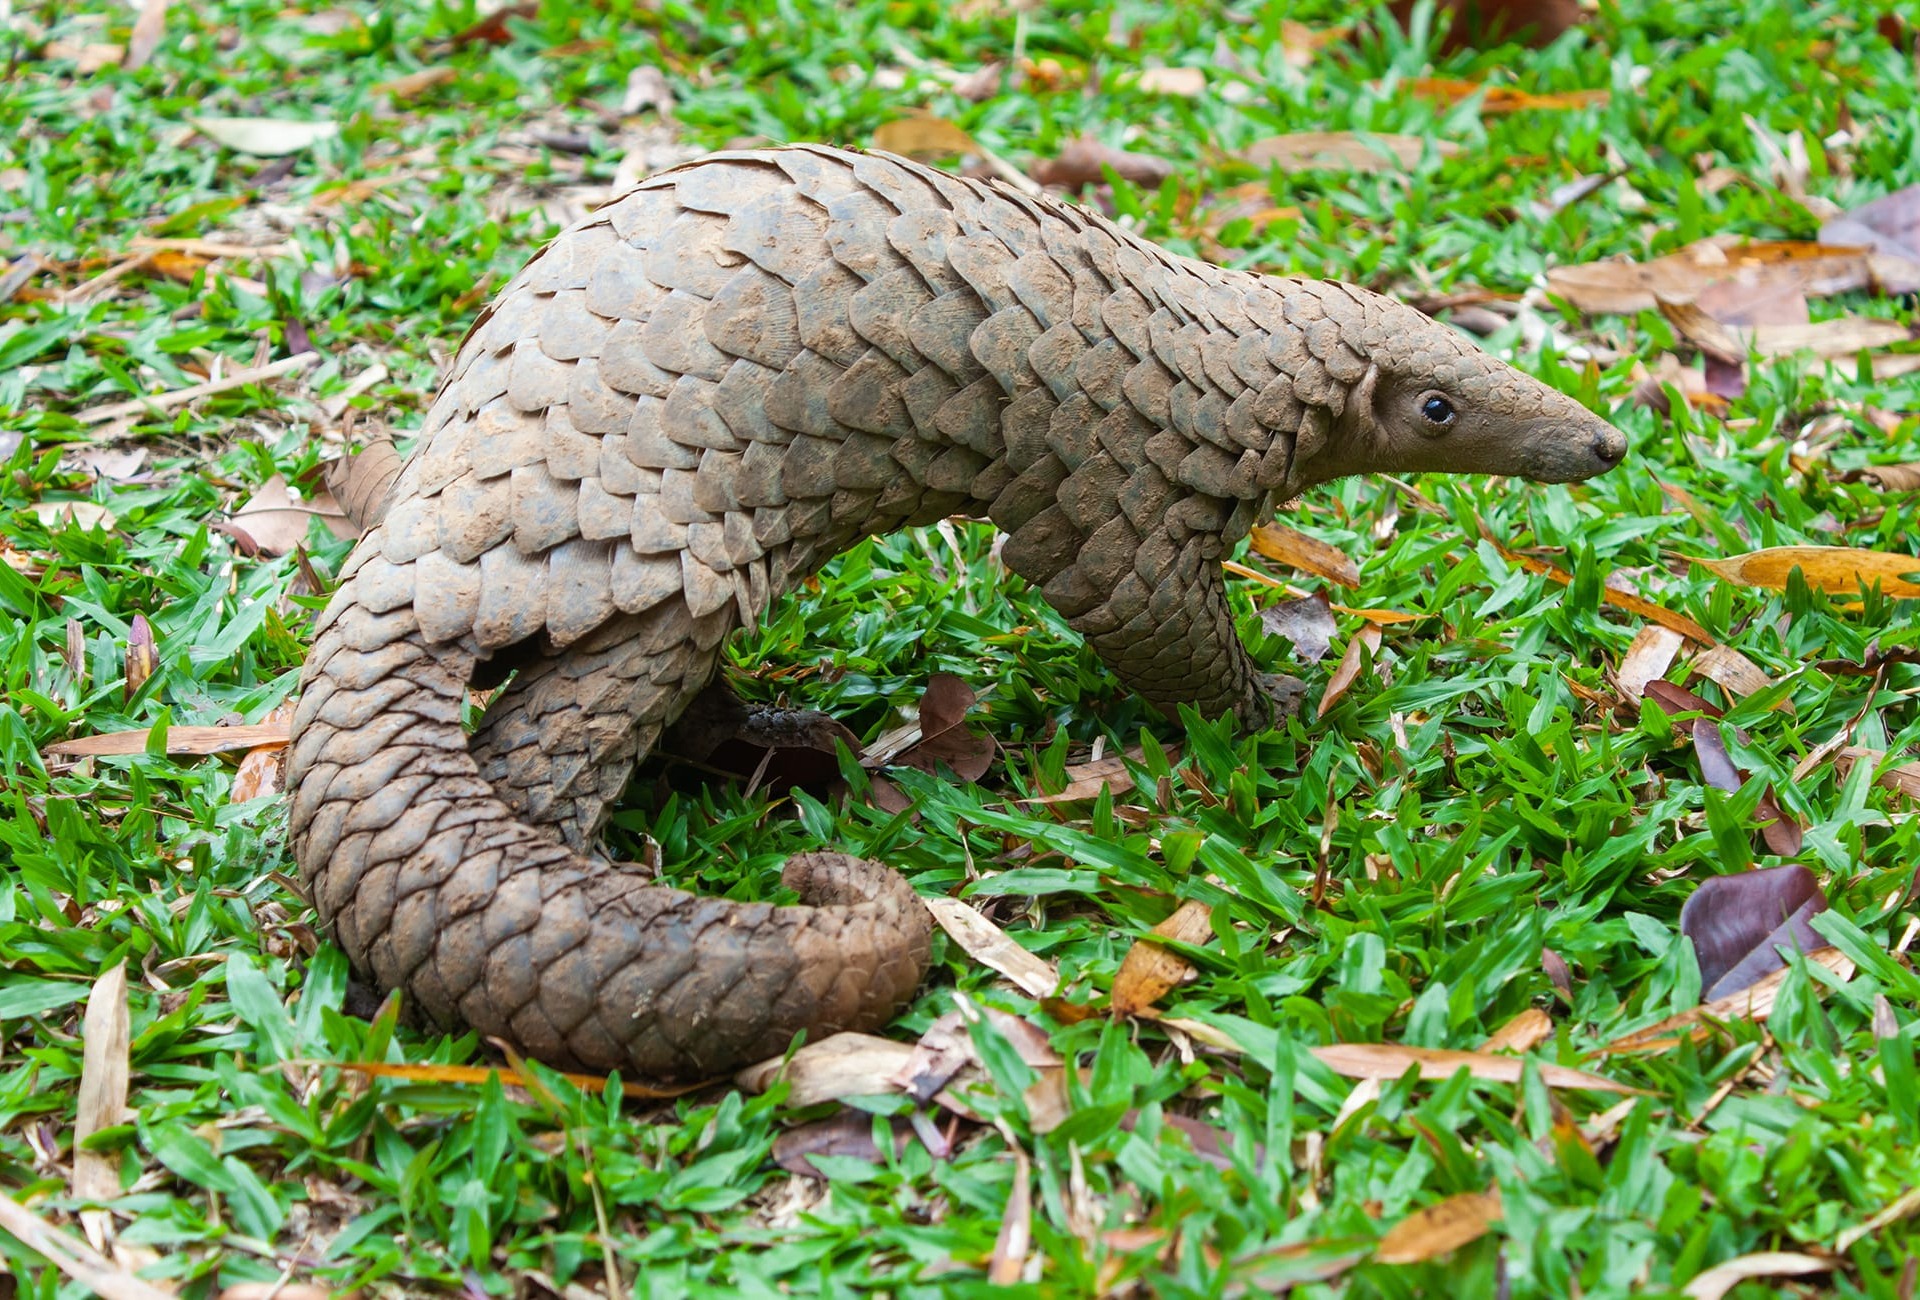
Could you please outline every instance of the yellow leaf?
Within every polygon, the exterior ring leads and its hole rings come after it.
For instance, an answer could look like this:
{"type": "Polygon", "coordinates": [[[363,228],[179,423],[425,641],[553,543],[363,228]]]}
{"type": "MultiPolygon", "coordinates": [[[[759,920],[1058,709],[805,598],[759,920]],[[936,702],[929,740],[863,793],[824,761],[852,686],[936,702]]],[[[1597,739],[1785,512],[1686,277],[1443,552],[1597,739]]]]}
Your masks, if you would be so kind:
{"type": "Polygon", "coordinates": [[[1394,1264],[1422,1262],[1453,1251],[1483,1236],[1503,1213],[1498,1188],[1484,1192],[1461,1193],[1414,1212],[1394,1225],[1381,1239],[1374,1256],[1376,1262],[1394,1264]]]}
{"type": "Polygon", "coordinates": [[[1792,572],[1799,568],[1808,586],[1829,594],[1856,595],[1862,587],[1878,584],[1884,595],[1920,599],[1920,583],[1904,575],[1920,574],[1920,556],[1843,547],[1791,546],[1766,549],[1718,559],[1692,556],[1695,561],[1733,584],[1783,591],[1792,572]]]}
{"type": "Polygon", "coordinates": [[[873,148],[916,158],[930,158],[958,154],[972,155],[981,153],[979,145],[960,127],[946,119],[930,115],[915,115],[894,120],[883,124],[875,131],[871,142],[873,148]]]}

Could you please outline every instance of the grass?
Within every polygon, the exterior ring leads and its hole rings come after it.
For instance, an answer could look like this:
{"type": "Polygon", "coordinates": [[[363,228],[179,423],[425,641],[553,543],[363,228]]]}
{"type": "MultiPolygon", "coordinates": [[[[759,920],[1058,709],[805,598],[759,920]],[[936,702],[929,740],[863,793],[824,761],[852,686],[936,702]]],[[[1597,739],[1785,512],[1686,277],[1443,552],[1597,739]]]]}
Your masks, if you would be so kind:
{"type": "MultiPolygon", "coordinates": [[[[1061,970],[1071,1002],[1100,1005],[1134,941],[1189,897],[1215,904],[1210,940],[1180,948],[1197,969],[1164,1010],[1217,1027],[1245,1052],[1189,1052],[1150,1021],[1052,1015],[944,939],[920,998],[892,1032],[908,1040],[965,997],[1029,1020],[1083,1074],[1064,1124],[1037,1127],[1023,1091],[1033,1072],[991,1025],[975,1030],[985,1118],[942,1160],[911,1140],[799,1179],[770,1159],[782,1131],[830,1112],[724,1088],[625,1106],[550,1078],[538,1089],[359,1077],[318,1061],[479,1062],[482,1046],[344,1015],[347,970],[291,884],[279,800],[231,801],[232,762],[147,756],[53,763],[44,746],[97,731],[261,719],[293,691],[309,608],[298,557],[253,554],[212,525],[276,473],[300,482],[343,438],[322,407],[378,363],[389,375],[345,402],[360,424],[414,425],[466,320],[565,214],[608,183],[629,147],[692,151],[754,136],[857,144],[910,107],[927,106],[1017,162],[1086,134],[1174,159],[1175,181],[1112,198],[1152,238],[1262,270],[1341,277],[1408,296],[1527,288],[1551,265],[1667,252],[1706,235],[1812,239],[1821,217],[1920,181],[1914,66],[1872,21],[1897,5],[1609,0],[1590,26],[1547,49],[1452,54],[1389,30],[1289,63],[1284,19],[1330,27],[1340,6],[920,3],[544,4],[495,43],[451,40],[480,17],[469,5],[336,8],[214,0],[174,8],[149,66],[80,71],[85,45],[129,39],[125,5],[17,3],[0,111],[0,250],[55,265],[0,308],[0,795],[0,1186],[50,1224],[104,1203],[119,1263],[193,1298],[278,1279],[379,1293],[578,1294],[617,1284],[638,1294],[957,1294],[985,1288],[1003,1221],[1031,1215],[1021,1293],[1225,1296],[1304,1279],[1308,1294],[1665,1295],[1752,1251],[1820,1252],[1829,1273],[1744,1283],[1733,1295],[1913,1296],[1916,1218],[1836,1241],[1915,1186],[1917,978],[1910,960],[1920,819],[1863,764],[1795,764],[1848,725],[1856,745],[1907,753],[1920,741],[1920,667],[1850,677],[1817,664],[1920,643],[1911,603],[1733,588],[1683,557],[1826,543],[1911,552],[1917,500],[1846,476],[1865,464],[1920,460],[1919,383],[1801,359],[1758,364],[1725,417],[1633,405],[1634,368],[1676,345],[1659,314],[1589,319],[1548,305],[1550,325],[1618,359],[1590,366],[1498,333],[1489,345],[1612,414],[1634,449],[1623,470],[1577,488],[1424,478],[1412,494],[1364,479],[1313,492],[1289,518],[1360,563],[1349,606],[1401,611],[1375,664],[1327,714],[1260,736],[1159,720],[1126,695],[1033,593],[996,566],[984,528],[867,543],[734,649],[749,694],[788,692],[872,738],[941,670],[969,681],[1005,757],[978,787],[902,771],[918,820],[837,799],[640,784],[614,835],[629,852],[651,836],[675,879],[740,898],[768,896],[785,853],[826,843],[895,862],[924,894],[963,897],[1061,970]],[[1765,785],[1806,829],[1803,853],[1833,903],[1818,928],[1859,967],[1850,981],[1796,967],[1769,1018],[1657,1053],[1596,1060],[1597,1047],[1698,1003],[1699,978],[1676,918],[1699,880],[1777,861],[1752,834],[1765,785]],[[1739,728],[1740,791],[1713,789],[1657,704],[1624,719],[1592,704],[1641,624],[1600,600],[1609,575],[1705,625],[1775,683],[1745,700],[1697,683],[1739,728]],[[1408,1074],[1358,1094],[1307,1049],[1340,1041],[1468,1049],[1529,1008],[1554,1018],[1532,1060],[1595,1069],[1646,1092],[1609,1116],[1607,1095],[1408,1074]],[[118,1198],[72,1193],[83,1002],[118,962],[131,978],[130,1110],[85,1141],[118,1178],[118,1198]],[[1459,143],[1407,169],[1266,176],[1234,156],[1256,138],[1302,129],[1398,132],[1459,143]],[[54,296],[124,260],[136,235],[293,244],[294,252],[182,282],[143,272],[71,302],[54,296]],[[241,389],[100,429],[76,413],[294,351],[305,337],[324,359],[297,381],[241,389]],[[1451,1196],[1499,1190],[1499,1224],[1451,1254],[1399,1265],[1366,1254],[1390,1226],[1451,1196]],[[199,115],[331,119],[340,134],[278,161],[226,152],[187,128],[199,115]],[[1605,89],[1604,104],[1491,116],[1410,93],[1422,74],[1504,81],[1537,93],[1605,89]],[[1084,804],[1026,804],[1099,743],[1145,747],[1134,791],[1084,804]],[[1006,57],[1016,41],[1059,72],[972,105],[936,75],[1006,57]],[[1291,218],[1210,228],[1204,214],[1227,187],[1264,180],[1291,218]],[[617,112],[634,68],[663,71],[677,101],[672,126],[617,112]],[[1205,67],[1209,93],[1190,99],[1140,91],[1129,74],[1152,63],[1205,67]],[[136,615],[153,629],[155,670],[131,691],[124,667],[136,615]],[[1541,550],[1574,575],[1556,586],[1480,537],[1541,550]],[[1602,172],[1613,185],[1548,215],[1554,188],[1602,172]],[[59,502],[97,503],[113,520],[95,531],[60,522],[59,502]],[[1799,141],[1809,162],[1800,194],[1770,167],[1799,141]],[[451,73],[411,99],[378,87],[430,67],[451,73]],[[102,467],[101,445],[146,453],[129,479],[102,467]],[[1797,446],[1818,415],[1838,432],[1797,446]],[[1571,970],[1557,993],[1541,950],[1571,970]]],[[[14,1236],[0,1231],[5,1296],[83,1294],[14,1236]]],[[[1234,582],[1244,632],[1276,670],[1287,647],[1258,631],[1269,588],[1234,582]]],[[[1853,295],[1813,307],[1911,318],[1912,304],[1853,295]]],[[[310,567],[333,574],[348,546],[313,527],[310,567]]],[[[880,1133],[908,1102],[866,1098],[880,1133]]],[[[1294,668],[1322,693],[1333,662],[1294,668]]]]}

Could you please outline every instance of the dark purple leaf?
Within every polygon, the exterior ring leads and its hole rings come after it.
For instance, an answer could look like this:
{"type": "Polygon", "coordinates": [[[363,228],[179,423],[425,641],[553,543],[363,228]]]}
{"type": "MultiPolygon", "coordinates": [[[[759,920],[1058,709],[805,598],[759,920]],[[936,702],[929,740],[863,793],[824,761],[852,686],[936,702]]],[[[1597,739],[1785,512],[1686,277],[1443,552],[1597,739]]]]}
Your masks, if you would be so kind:
{"type": "MultiPolygon", "coordinates": [[[[864,1112],[848,1109],[828,1118],[800,1125],[781,1134],[775,1141],[772,1153],[777,1164],[793,1173],[812,1178],[828,1177],[810,1158],[817,1155],[852,1157],[875,1164],[883,1164],[887,1158],[873,1138],[874,1116],[864,1112]]],[[[912,1131],[903,1121],[896,1120],[892,1123],[895,1146],[912,1131]]]]}
{"type": "Polygon", "coordinates": [[[1810,924],[1810,918],[1828,905],[1812,872],[1804,866],[1793,864],[1709,879],[1698,888],[1683,907],[1679,928],[1693,943],[1701,972],[1703,1001],[1712,1001],[1736,993],[1786,965],[1787,954],[1812,951],[1827,945],[1810,924]]]}
{"type": "Polygon", "coordinates": [[[1720,724],[1711,718],[1701,717],[1693,721],[1692,732],[1695,750],[1704,782],[1718,789],[1729,792],[1737,792],[1744,782],[1742,775],[1727,753],[1720,724]]]}

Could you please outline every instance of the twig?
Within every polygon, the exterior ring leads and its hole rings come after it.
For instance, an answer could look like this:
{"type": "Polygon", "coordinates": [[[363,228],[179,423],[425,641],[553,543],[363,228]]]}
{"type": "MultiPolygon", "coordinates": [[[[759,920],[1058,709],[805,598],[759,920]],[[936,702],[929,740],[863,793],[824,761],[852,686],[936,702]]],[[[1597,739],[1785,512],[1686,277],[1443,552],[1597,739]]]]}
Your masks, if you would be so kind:
{"type": "Polygon", "coordinates": [[[246,369],[219,380],[213,380],[172,391],[90,408],[77,414],[75,418],[83,424],[96,424],[149,411],[163,411],[189,403],[200,398],[280,377],[306,368],[320,359],[320,354],[311,350],[270,364],[246,369]]]}
{"type": "Polygon", "coordinates": [[[177,1300],[168,1293],[118,1268],[83,1241],[50,1225],[6,1195],[0,1193],[0,1226],[51,1263],[65,1275],[108,1300],[177,1300]]]}

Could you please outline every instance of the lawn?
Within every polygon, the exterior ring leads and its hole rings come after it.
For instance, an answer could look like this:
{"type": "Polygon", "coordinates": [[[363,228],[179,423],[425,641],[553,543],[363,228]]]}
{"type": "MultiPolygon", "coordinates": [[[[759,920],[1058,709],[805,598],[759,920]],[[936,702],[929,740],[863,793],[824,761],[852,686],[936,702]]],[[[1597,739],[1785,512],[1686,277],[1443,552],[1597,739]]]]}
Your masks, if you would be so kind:
{"type": "Polygon", "coordinates": [[[1916,33],[1892,0],[1612,0],[1548,47],[1445,45],[1337,4],[819,0],[417,5],[12,3],[0,40],[0,797],[0,1298],[78,1296],[973,1294],[1109,1295],[1915,1296],[1919,1256],[1920,608],[1920,377],[1910,260],[1871,260],[1829,223],[1920,182],[1916,33]],[[827,711],[867,748],[813,759],[805,789],[656,761],[640,770],[611,834],[615,850],[701,892],[776,899],[785,856],[825,845],[895,864],[950,922],[918,999],[880,1042],[676,1095],[560,1076],[469,1037],[422,1034],[356,989],[292,876],[277,748],[313,618],[352,544],[323,467],[374,434],[410,435],[471,317],[547,236],[646,172],[733,143],[793,140],[892,147],[1058,182],[1172,250],[1275,274],[1345,279],[1419,304],[1614,420],[1632,448],[1622,469],[1573,487],[1474,478],[1354,479],[1310,492],[1237,557],[1228,577],[1241,632],[1264,665],[1307,682],[1303,713],[1266,734],[1160,716],[1130,697],[994,551],[992,529],[958,521],[862,544],[731,648],[740,692],[827,711]],[[1702,887],[1736,923],[1735,959],[1804,902],[1788,951],[1748,988],[1698,959],[1681,910],[1702,887]],[[974,701],[941,750],[976,781],[888,740],[933,694],[974,701]],[[1135,154],[1075,169],[1083,140],[1135,154]]]}

